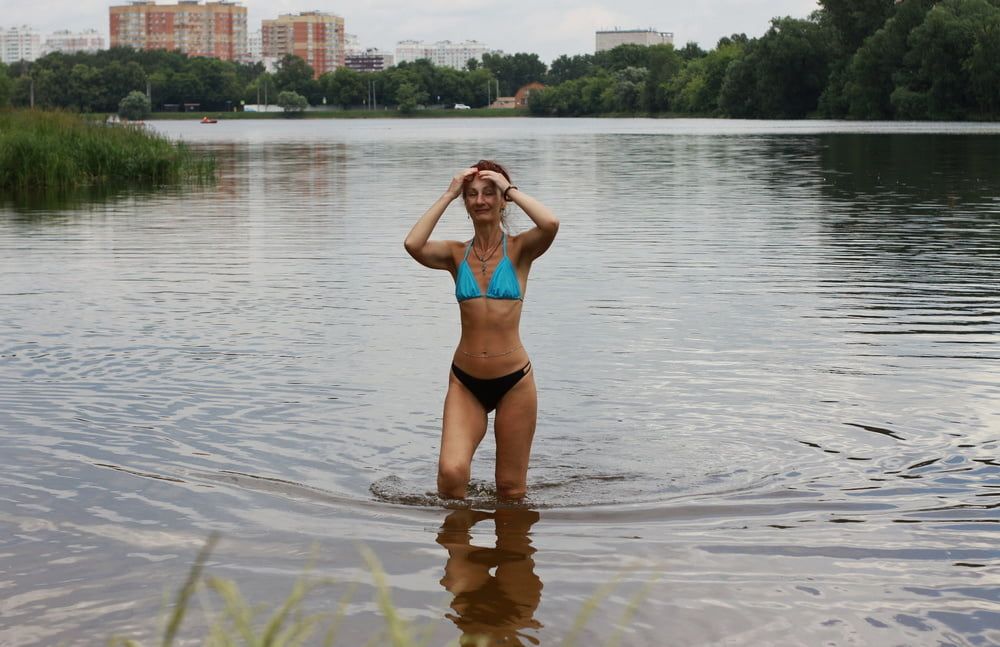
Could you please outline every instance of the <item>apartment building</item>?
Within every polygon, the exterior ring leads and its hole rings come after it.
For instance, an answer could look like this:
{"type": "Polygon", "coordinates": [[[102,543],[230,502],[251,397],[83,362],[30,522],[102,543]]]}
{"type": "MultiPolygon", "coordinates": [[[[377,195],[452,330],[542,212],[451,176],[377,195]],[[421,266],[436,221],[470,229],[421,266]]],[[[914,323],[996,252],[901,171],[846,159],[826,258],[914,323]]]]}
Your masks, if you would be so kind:
{"type": "Polygon", "coordinates": [[[149,50],[157,49],[178,50],[190,56],[201,56],[229,60],[244,60],[247,55],[247,9],[237,2],[223,0],[202,4],[197,0],[181,0],[175,4],[158,5],[152,0],[133,0],[128,5],[110,6],[110,47],[120,46],[149,50]]]}
{"type": "Polygon", "coordinates": [[[19,27],[0,28],[0,62],[7,63],[14,63],[22,60],[27,61],[34,61],[42,55],[41,37],[39,33],[27,25],[19,27]]]}
{"type": "Polygon", "coordinates": [[[413,40],[398,41],[395,51],[395,57],[396,63],[411,62],[421,59],[427,59],[437,66],[450,67],[454,69],[464,69],[469,59],[475,59],[481,61],[484,54],[489,53],[499,53],[481,42],[470,40],[455,43],[446,40],[433,43],[413,40]]]}
{"type": "Polygon", "coordinates": [[[263,59],[263,38],[261,30],[259,29],[248,32],[247,41],[247,53],[245,62],[252,63],[261,62],[263,59]]]}
{"type": "Polygon", "coordinates": [[[674,34],[670,32],[659,32],[652,28],[625,30],[617,28],[610,30],[596,31],[596,52],[612,49],[623,44],[634,44],[644,46],[664,44],[673,44],[674,34]]]}
{"type": "Polygon", "coordinates": [[[277,60],[286,55],[295,55],[306,61],[313,69],[317,77],[345,65],[345,38],[343,17],[318,11],[311,11],[298,14],[281,15],[276,19],[262,20],[262,56],[265,61],[277,60]]]}
{"type": "Polygon", "coordinates": [[[359,72],[376,72],[384,70],[394,65],[394,56],[377,48],[369,47],[363,47],[358,36],[354,34],[345,34],[345,65],[348,69],[359,72]]]}
{"type": "Polygon", "coordinates": [[[106,49],[105,38],[94,29],[76,32],[65,30],[57,31],[46,36],[43,47],[44,53],[59,52],[68,54],[82,52],[94,53],[100,50],[106,49]]]}
{"type": "Polygon", "coordinates": [[[394,59],[393,55],[381,51],[376,48],[369,48],[362,51],[351,51],[346,54],[345,59],[345,66],[349,69],[359,72],[378,72],[386,69],[394,64],[394,59]]]}

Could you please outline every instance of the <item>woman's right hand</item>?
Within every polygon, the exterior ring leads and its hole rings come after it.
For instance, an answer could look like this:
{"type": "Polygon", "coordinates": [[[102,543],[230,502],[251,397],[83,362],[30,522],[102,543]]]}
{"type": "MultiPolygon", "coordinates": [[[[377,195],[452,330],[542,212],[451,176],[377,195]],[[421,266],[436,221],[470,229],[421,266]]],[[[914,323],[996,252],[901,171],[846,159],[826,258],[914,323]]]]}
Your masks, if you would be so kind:
{"type": "Polygon", "coordinates": [[[447,191],[452,200],[462,195],[466,183],[472,180],[479,171],[477,167],[470,167],[459,172],[453,177],[447,191]]]}

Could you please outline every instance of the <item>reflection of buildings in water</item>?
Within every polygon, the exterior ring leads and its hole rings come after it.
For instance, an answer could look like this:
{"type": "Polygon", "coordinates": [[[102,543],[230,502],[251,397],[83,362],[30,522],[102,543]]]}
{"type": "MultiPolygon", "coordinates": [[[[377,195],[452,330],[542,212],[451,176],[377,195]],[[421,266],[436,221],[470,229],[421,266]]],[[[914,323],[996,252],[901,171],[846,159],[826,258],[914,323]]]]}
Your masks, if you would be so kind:
{"type": "Polygon", "coordinates": [[[343,198],[347,183],[347,146],[342,143],[309,144],[305,143],[266,143],[255,145],[251,150],[249,176],[258,199],[286,204],[290,195],[303,199],[313,205],[326,206],[343,198]]]}
{"type": "Polygon", "coordinates": [[[239,169],[247,164],[246,148],[242,145],[231,142],[223,142],[221,143],[214,143],[205,150],[214,158],[216,169],[216,181],[212,188],[215,193],[230,199],[245,195],[249,179],[244,175],[239,174],[239,169]]]}
{"type": "Polygon", "coordinates": [[[446,548],[449,555],[441,583],[454,597],[451,606],[453,612],[446,615],[461,630],[464,637],[487,636],[489,645],[512,645],[539,644],[538,639],[521,631],[527,629],[537,630],[543,626],[533,617],[541,598],[542,582],[535,573],[533,555],[536,550],[531,544],[530,529],[540,518],[539,512],[521,509],[508,509],[491,512],[456,510],[447,516],[437,536],[437,543],[446,548]],[[477,522],[493,518],[496,535],[495,547],[489,548],[472,544],[472,528],[477,522]]]}
{"type": "Polygon", "coordinates": [[[295,202],[289,203],[289,195],[301,200],[300,204],[322,208],[344,200],[347,184],[347,146],[342,143],[309,144],[303,143],[270,143],[248,144],[240,142],[216,142],[199,149],[215,158],[217,180],[213,187],[213,194],[229,199],[241,199],[269,208],[295,206],[295,202]]]}

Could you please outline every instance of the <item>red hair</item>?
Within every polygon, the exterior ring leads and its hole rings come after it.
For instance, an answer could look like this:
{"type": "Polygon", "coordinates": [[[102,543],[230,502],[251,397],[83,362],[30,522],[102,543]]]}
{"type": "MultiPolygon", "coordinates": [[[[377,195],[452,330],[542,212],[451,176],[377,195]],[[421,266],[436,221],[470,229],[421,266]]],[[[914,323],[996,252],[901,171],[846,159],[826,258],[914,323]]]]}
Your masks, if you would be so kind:
{"type": "Polygon", "coordinates": [[[500,164],[492,160],[481,160],[472,166],[481,171],[486,170],[493,171],[501,174],[511,183],[511,179],[507,170],[500,164]]]}

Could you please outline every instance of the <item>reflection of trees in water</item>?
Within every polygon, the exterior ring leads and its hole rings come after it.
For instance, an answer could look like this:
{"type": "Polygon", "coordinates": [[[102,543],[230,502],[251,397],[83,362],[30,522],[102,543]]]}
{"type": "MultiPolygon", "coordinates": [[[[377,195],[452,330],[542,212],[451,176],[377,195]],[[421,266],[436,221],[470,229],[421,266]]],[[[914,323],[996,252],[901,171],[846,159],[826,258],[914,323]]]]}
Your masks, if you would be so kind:
{"type": "Polygon", "coordinates": [[[538,630],[543,626],[533,617],[541,598],[542,582],[534,572],[533,548],[529,530],[541,518],[537,512],[523,509],[506,509],[493,512],[455,510],[447,516],[437,536],[437,543],[446,548],[449,555],[441,583],[454,597],[451,606],[453,612],[446,615],[462,631],[463,637],[488,636],[490,645],[523,645],[524,641],[537,645],[538,639],[524,633],[524,629],[538,630]],[[471,530],[476,523],[489,519],[494,520],[496,536],[495,548],[473,546],[471,530]]]}
{"type": "Polygon", "coordinates": [[[921,334],[923,340],[954,343],[985,339],[997,332],[993,305],[998,292],[996,280],[1000,247],[1000,137],[985,135],[851,135],[825,135],[819,139],[822,181],[818,187],[823,199],[820,234],[824,295],[841,297],[838,308],[859,308],[852,330],[857,333],[921,334]]]}
{"type": "Polygon", "coordinates": [[[1000,188],[1000,136],[986,135],[841,134],[820,136],[819,140],[821,169],[825,178],[821,188],[825,197],[842,204],[855,205],[859,215],[867,214],[873,204],[885,212],[906,215],[936,207],[944,209],[968,208],[992,204],[994,214],[1000,206],[996,201],[1000,188]]]}
{"type": "Polygon", "coordinates": [[[931,283],[965,282],[989,267],[993,272],[1000,253],[1000,137],[985,135],[828,135],[820,138],[821,190],[825,205],[823,233],[838,255],[837,263],[855,272],[903,281],[919,280],[931,283]]]}

